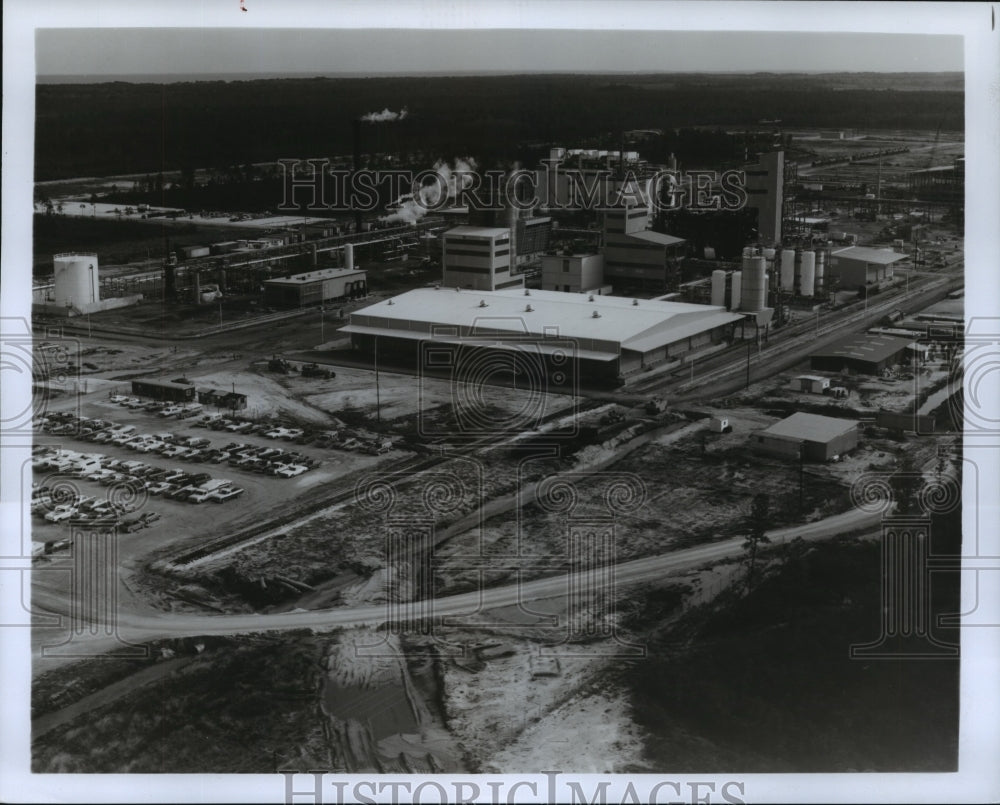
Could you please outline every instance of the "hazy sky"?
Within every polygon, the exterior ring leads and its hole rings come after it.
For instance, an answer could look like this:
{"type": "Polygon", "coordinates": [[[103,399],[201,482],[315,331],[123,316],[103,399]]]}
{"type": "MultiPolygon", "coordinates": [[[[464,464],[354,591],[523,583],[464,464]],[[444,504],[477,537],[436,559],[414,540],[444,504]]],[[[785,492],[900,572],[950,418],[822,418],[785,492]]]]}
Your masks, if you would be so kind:
{"type": "Polygon", "coordinates": [[[962,37],[953,35],[798,32],[722,32],[622,30],[503,30],[196,28],[39,29],[36,38],[37,75],[124,75],[231,73],[385,73],[494,71],[517,72],[548,71],[961,71],[963,67],[962,37]]]}

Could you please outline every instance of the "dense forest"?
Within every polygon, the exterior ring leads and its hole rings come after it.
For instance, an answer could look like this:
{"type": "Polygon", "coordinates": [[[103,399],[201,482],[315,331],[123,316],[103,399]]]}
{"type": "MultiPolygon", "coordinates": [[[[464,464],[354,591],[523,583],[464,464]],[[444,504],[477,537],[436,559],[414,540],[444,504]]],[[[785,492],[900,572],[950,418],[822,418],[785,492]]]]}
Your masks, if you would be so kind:
{"type": "MultiPolygon", "coordinates": [[[[72,177],[218,168],[279,159],[349,155],[352,151],[352,119],[383,108],[409,110],[400,123],[365,125],[365,151],[449,158],[472,153],[484,164],[528,157],[543,144],[615,143],[623,129],[675,129],[694,126],[753,126],[763,120],[780,120],[783,127],[827,127],[867,129],[961,130],[964,126],[961,82],[928,79],[916,90],[914,76],[885,74],[868,84],[862,79],[847,82],[828,76],[713,76],[684,74],[644,76],[559,75],[285,79],[135,84],[122,81],[96,84],[39,84],[36,89],[36,180],[41,181],[72,177]]],[[[665,159],[669,141],[644,143],[643,154],[653,160],[665,159]]]]}

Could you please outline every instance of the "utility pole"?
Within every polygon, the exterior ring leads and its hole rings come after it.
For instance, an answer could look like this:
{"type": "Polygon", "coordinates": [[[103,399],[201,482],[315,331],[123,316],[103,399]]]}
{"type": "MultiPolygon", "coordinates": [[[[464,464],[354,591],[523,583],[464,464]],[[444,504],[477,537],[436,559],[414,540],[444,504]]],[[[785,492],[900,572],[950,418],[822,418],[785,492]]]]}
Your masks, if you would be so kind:
{"type": "Polygon", "coordinates": [[[324,327],[325,323],[325,319],[324,315],[325,311],[325,307],[321,305],[320,309],[321,319],[321,344],[325,343],[324,327]]]}
{"type": "Polygon", "coordinates": [[[800,514],[804,508],[804,473],[805,451],[805,442],[799,442],[799,506],[800,514]]]}
{"type": "Polygon", "coordinates": [[[380,425],[380,396],[379,373],[378,365],[377,342],[377,334],[374,338],[374,363],[376,387],[376,405],[377,421],[380,425]]]}

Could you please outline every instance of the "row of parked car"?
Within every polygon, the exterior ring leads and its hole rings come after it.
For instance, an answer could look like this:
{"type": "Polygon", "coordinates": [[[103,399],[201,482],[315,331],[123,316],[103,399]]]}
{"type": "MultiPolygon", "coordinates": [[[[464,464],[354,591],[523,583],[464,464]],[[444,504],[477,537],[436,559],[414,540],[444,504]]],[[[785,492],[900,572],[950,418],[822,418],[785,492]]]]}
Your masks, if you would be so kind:
{"type": "MultiPolygon", "coordinates": [[[[228,479],[215,479],[208,473],[155,467],[140,461],[124,461],[99,454],[77,453],[56,448],[44,447],[38,449],[32,460],[33,470],[53,472],[72,478],[79,478],[109,487],[120,486],[129,491],[120,497],[125,501],[142,499],[143,494],[192,503],[216,502],[223,503],[241,496],[245,490],[236,486],[228,479]]],[[[51,522],[59,522],[75,515],[74,511],[54,517],[48,516],[62,507],[48,505],[51,511],[43,512],[47,505],[53,502],[40,501],[38,509],[51,522]]],[[[121,514],[128,513],[128,503],[117,504],[121,509],[121,514]]]]}
{"type": "Polygon", "coordinates": [[[143,400],[138,397],[116,394],[110,396],[110,401],[132,410],[143,410],[150,413],[154,413],[163,418],[171,418],[184,419],[198,416],[202,411],[204,406],[200,403],[195,402],[183,403],[177,403],[143,400]]]}
{"type": "Polygon", "coordinates": [[[41,424],[41,428],[52,435],[74,435],[81,440],[116,445],[144,454],[153,453],[161,456],[190,462],[217,463],[227,462],[231,466],[267,473],[277,477],[294,477],[318,466],[320,462],[296,452],[277,448],[265,448],[232,442],[224,448],[214,448],[208,438],[167,433],[146,434],[136,432],[135,426],[115,424],[106,420],[79,418],[70,413],[49,415],[41,424]]]}

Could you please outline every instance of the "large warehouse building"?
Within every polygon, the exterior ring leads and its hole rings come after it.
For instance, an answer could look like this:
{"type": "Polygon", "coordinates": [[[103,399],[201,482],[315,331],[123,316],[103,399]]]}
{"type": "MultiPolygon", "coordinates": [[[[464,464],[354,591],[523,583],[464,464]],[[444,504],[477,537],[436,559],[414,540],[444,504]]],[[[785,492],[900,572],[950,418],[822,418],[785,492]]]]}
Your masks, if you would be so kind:
{"type": "Polygon", "coordinates": [[[546,363],[560,364],[557,374],[567,374],[567,355],[577,359],[579,384],[596,385],[614,384],[627,375],[653,365],[690,356],[732,338],[733,324],[742,317],[715,306],[536,290],[470,291],[439,288],[414,290],[351,313],[349,324],[340,331],[351,335],[353,347],[370,355],[377,349],[379,356],[409,365],[428,365],[428,347],[433,347],[437,367],[457,366],[460,350],[465,357],[470,350],[504,358],[525,354],[546,356],[546,363]],[[446,357],[447,346],[459,348],[446,357]]]}
{"type": "Polygon", "coordinates": [[[264,281],[264,301],[267,306],[287,308],[300,307],[322,303],[329,300],[354,298],[367,295],[367,279],[365,270],[345,268],[330,268],[317,270],[284,278],[272,279],[264,281]]]}
{"type": "Polygon", "coordinates": [[[863,334],[848,337],[835,343],[830,347],[813,353],[810,358],[811,368],[823,371],[838,372],[848,370],[864,374],[879,375],[889,366],[900,364],[907,355],[913,343],[912,339],[881,335],[863,334]]]}
{"type": "Polygon", "coordinates": [[[753,448],[759,452],[778,457],[818,462],[828,461],[857,447],[859,439],[859,422],[852,420],[846,420],[801,412],[797,412],[751,437],[753,448]]]}

